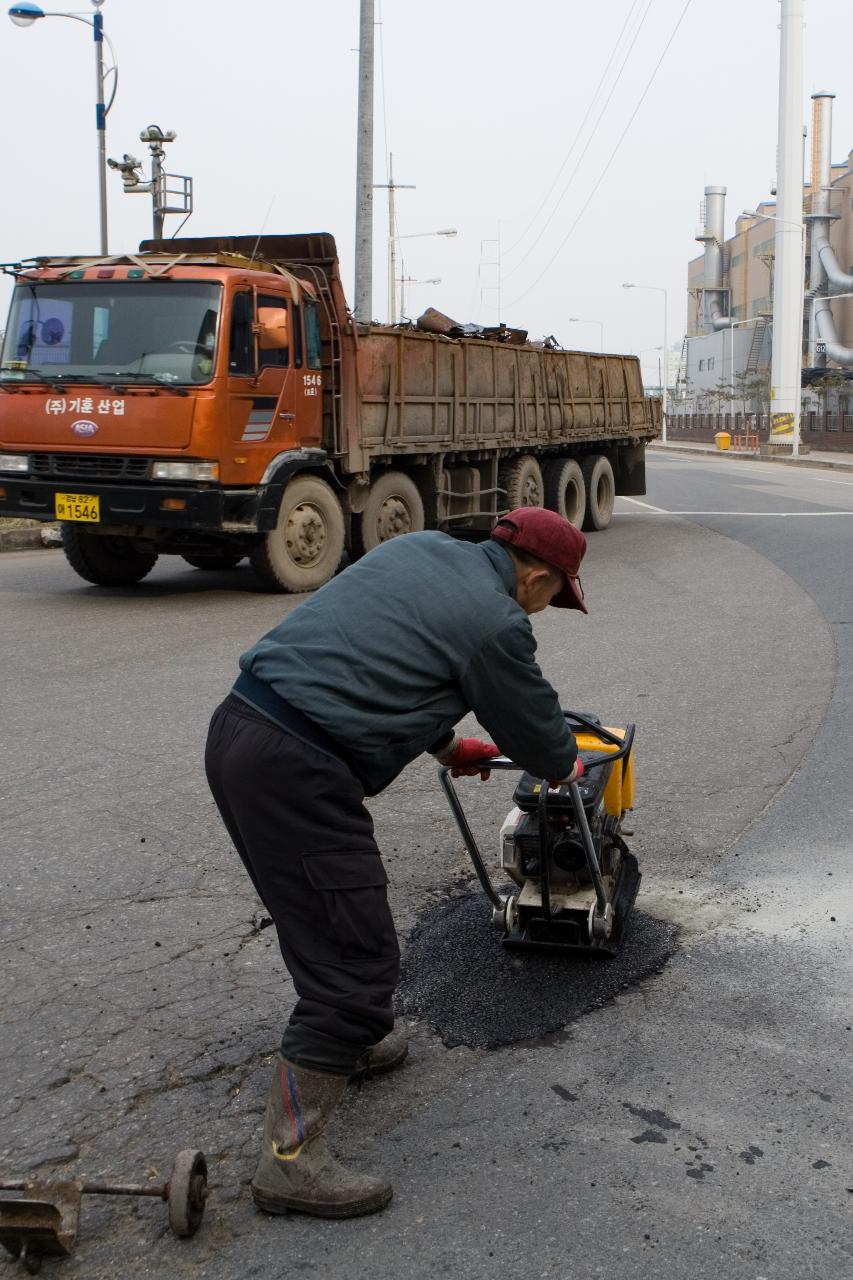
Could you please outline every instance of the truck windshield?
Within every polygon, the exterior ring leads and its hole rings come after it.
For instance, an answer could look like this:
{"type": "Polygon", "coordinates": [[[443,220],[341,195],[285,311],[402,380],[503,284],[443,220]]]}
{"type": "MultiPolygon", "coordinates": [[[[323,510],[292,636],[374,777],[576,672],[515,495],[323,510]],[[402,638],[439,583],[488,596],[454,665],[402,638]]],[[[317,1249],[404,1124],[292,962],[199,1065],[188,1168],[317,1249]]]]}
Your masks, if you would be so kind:
{"type": "Polygon", "coordinates": [[[114,381],[119,378],[143,383],[205,384],[213,377],[221,296],[221,284],[180,280],[112,281],[19,282],[15,289],[0,362],[0,379],[7,381],[114,381]]]}

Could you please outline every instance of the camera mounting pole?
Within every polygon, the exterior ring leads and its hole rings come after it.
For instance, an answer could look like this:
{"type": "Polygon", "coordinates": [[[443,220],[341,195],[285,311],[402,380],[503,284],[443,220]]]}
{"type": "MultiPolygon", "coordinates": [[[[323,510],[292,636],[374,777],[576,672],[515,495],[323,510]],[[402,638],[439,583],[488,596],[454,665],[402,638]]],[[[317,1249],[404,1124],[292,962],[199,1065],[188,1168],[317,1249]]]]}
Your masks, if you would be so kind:
{"type": "Polygon", "coordinates": [[[125,192],[132,194],[151,194],[153,207],[153,237],[158,240],[163,239],[164,219],[166,214],[183,214],[185,222],[193,211],[193,182],[192,177],[167,173],[163,165],[165,155],[164,144],[173,142],[177,136],[174,130],[163,131],[158,125],[150,125],[140,133],[140,140],[149,144],[151,156],[151,177],[145,180],[143,169],[143,162],[126,152],[120,162],[109,158],[108,165],[121,173],[125,192]]]}

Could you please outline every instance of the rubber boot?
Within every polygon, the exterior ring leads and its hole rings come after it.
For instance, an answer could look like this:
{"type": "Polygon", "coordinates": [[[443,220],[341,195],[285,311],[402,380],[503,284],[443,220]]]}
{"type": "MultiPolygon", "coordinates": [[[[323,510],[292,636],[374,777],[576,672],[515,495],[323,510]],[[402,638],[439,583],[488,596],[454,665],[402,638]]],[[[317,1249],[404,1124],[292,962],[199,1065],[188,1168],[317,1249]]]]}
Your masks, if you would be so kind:
{"type": "Polygon", "coordinates": [[[359,1060],[350,1080],[358,1082],[388,1073],[404,1062],[408,1054],[408,1046],[404,1033],[395,1028],[382,1041],[366,1050],[359,1060]]]}
{"type": "Polygon", "coordinates": [[[380,1178],[352,1173],[337,1161],[326,1146],[325,1128],[347,1088],[348,1076],[309,1070],[291,1063],[278,1054],[267,1104],[261,1156],[252,1181],[253,1200],[258,1207],[270,1213],[282,1213],[293,1210],[321,1217],[342,1218],[374,1212],[384,1207],[392,1198],[392,1186],[380,1178]]]}

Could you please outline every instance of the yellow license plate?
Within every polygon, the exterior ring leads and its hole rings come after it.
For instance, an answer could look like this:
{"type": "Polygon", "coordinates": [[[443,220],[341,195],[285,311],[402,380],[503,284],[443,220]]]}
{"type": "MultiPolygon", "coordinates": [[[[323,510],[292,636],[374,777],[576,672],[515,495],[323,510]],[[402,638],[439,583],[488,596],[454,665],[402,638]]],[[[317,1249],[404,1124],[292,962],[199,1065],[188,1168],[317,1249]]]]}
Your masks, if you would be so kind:
{"type": "Polygon", "coordinates": [[[58,520],[84,522],[100,522],[99,496],[69,493],[55,493],[55,515],[58,520]]]}

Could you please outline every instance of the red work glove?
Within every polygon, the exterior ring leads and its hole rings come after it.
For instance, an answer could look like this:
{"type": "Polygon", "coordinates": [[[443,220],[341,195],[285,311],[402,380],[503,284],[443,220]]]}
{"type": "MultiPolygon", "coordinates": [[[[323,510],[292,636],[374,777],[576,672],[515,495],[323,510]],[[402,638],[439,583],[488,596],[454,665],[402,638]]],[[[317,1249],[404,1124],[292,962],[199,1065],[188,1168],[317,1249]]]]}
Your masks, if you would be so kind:
{"type": "Polygon", "coordinates": [[[561,780],[553,780],[548,782],[551,788],[558,789],[559,787],[568,783],[576,782],[584,775],[584,767],[582,759],[578,756],[573,767],[572,771],[568,777],[561,780]]]}
{"type": "Polygon", "coordinates": [[[472,738],[458,738],[455,742],[452,752],[441,760],[443,764],[451,766],[451,775],[455,778],[462,776],[474,776],[479,773],[482,780],[488,780],[491,770],[471,766],[476,762],[481,761],[485,758],[498,756],[502,753],[495,744],[472,738]]]}

